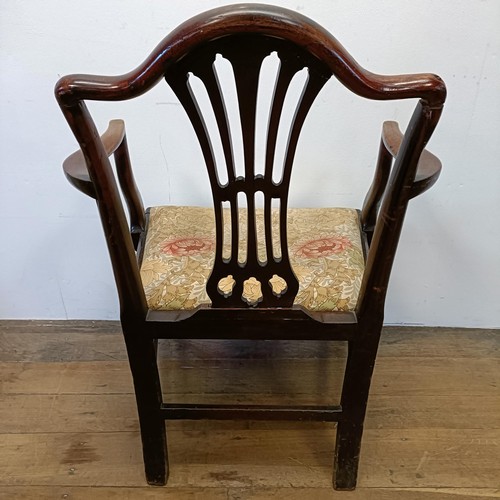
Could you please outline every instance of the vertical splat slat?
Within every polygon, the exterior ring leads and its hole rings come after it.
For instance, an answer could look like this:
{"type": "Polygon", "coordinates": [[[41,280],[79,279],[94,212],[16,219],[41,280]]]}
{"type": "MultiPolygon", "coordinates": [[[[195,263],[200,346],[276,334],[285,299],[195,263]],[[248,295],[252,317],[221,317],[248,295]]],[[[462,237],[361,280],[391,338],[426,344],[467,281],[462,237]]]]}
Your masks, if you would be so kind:
{"type": "MultiPolygon", "coordinates": [[[[284,161],[282,183],[287,186],[289,185],[293,163],[298,141],[302,127],[308,112],[314,100],[326,81],[324,78],[310,78],[310,74],[299,100],[292,122],[291,128],[289,134],[284,161]]],[[[284,193],[284,195],[281,200],[280,211],[280,234],[281,254],[283,259],[289,260],[287,240],[287,226],[286,222],[288,199],[288,188],[284,193]]]]}
{"type": "MultiPolygon", "coordinates": [[[[280,64],[273,95],[267,128],[265,163],[265,173],[264,175],[266,183],[272,184],[274,162],[276,150],[276,146],[280,120],[287,91],[290,83],[297,70],[296,66],[280,64]]],[[[267,256],[273,256],[272,228],[272,212],[271,208],[272,198],[269,194],[266,197],[266,206],[264,215],[265,225],[265,235],[267,256]]]]}
{"type": "Polygon", "coordinates": [[[295,154],[298,141],[303,124],[310,108],[319,92],[327,80],[320,77],[312,78],[310,74],[298,103],[294,116],[289,134],[283,168],[283,184],[288,185],[289,183],[295,154]]]}
{"type": "Polygon", "coordinates": [[[252,184],[255,177],[255,142],[256,108],[260,69],[265,54],[258,50],[242,58],[240,53],[231,54],[230,59],[233,66],[243,139],[245,174],[245,191],[247,198],[247,265],[254,267],[258,264],[255,207],[255,199],[253,195],[255,188],[252,184]]]}
{"type": "Polygon", "coordinates": [[[267,129],[266,151],[265,162],[265,177],[268,182],[271,182],[272,178],[278,132],[282,112],[285,99],[291,80],[299,68],[294,65],[285,65],[281,64],[279,70],[275,86],[274,91],[267,129]]]}
{"type": "Polygon", "coordinates": [[[226,169],[229,183],[234,182],[235,176],[235,172],[234,157],[229,122],[226,108],[214,61],[213,65],[203,67],[204,71],[200,75],[206,87],[215,116],[223,149],[226,169]]]}
{"type": "MultiPolygon", "coordinates": [[[[170,83],[173,90],[182,104],[192,124],[200,144],[207,169],[214,199],[214,208],[216,235],[215,256],[216,259],[222,259],[223,251],[223,223],[221,205],[217,200],[215,194],[220,188],[217,175],[215,157],[205,121],[188,81],[189,76],[186,72],[175,79],[170,83]]],[[[218,293],[214,280],[207,280],[207,293],[211,296],[218,293]]]]}
{"type": "Polygon", "coordinates": [[[179,99],[182,103],[185,110],[192,124],[200,144],[207,169],[212,189],[215,192],[219,187],[216,169],[215,157],[211,141],[210,140],[206,124],[200,109],[189,85],[188,76],[186,73],[185,79],[176,79],[173,84],[171,83],[172,88],[179,99]]]}

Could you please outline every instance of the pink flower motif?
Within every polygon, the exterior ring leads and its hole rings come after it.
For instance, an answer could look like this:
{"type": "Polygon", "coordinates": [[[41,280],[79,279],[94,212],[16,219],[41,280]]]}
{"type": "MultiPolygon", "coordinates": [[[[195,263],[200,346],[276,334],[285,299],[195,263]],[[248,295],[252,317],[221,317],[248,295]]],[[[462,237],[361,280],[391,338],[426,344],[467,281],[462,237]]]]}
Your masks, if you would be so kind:
{"type": "Polygon", "coordinates": [[[212,250],[214,246],[214,242],[212,240],[204,238],[192,237],[190,238],[181,238],[165,243],[162,249],[163,253],[178,256],[184,256],[200,254],[212,250]]]}
{"type": "Polygon", "coordinates": [[[348,238],[340,236],[335,237],[328,237],[310,241],[302,245],[296,252],[297,256],[308,258],[317,258],[340,253],[353,246],[348,238]]]}

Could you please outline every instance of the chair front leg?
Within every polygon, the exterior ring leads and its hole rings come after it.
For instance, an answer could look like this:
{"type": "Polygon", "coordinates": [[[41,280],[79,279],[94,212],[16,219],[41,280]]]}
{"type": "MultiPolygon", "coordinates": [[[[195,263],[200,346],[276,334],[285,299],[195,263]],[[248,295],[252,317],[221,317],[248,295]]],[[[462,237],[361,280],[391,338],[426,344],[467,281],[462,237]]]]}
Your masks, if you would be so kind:
{"type": "Polygon", "coordinates": [[[333,485],[335,490],[353,490],[356,486],[362,436],[371,379],[375,362],[379,336],[361,341],[350,341],[341,399],[342,417],[338,424],[335,449],[333,485]]]}
{"type": "Polygon", "coordinates": [[[168,460],[165,421],[161,413],[162,396],[156,356],[156,348],[155,341],[150,339],[136,339],[138,333],[127,335],[124,330],[130,366],[134,382],[136,399],[139,418],[146,478],[149,485],[161,486],[166,484],[168,477],[168,460]]]}

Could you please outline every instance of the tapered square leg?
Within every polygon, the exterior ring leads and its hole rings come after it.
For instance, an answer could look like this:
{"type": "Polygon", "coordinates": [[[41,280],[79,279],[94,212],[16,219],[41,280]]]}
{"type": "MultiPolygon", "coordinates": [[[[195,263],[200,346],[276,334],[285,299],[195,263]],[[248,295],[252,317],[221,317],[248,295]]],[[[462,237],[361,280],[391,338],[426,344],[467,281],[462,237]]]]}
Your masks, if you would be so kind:
{"type": "Polygon", "coordinates": [[[337,490],[352,490],[356,487],[362,437],[370,385],[374,367],[380,332],[380,328],[372,332],[366,338],[356,342],[350,341],[348,348],[348,353],[341,399],[342,415],[338,424],[334,460],[333,487],[337,490]]]}
{"type": "Polygon", "coordinates": [[[168,479],[168,462],[166,436],[165,421],[153,418],[149,415],[145,415],[140,419],[141,425],[141,434],[145,472],[147,483],[156,486],[161,486],[165,485],[168,479]]]}
{"type": "Polygon", "coordinates": [[[363,425],[354,425],[348,422],[340,422],[337,430],[336,445],[334,459],[333,488],[337,490],[354,490],[356,486],[360,453],[363,425]]]}
{"type": "Polygon", "coordinates": [[[126,338],[130,365],[133,377],[140,426],[145,472],[148,484],[161,486],[166,484],[168,477],[168,463],[165,421],[161,413],[162,397],[161,388],[156,359],[157,345],[154,340],[141,340],[126,338]]]}

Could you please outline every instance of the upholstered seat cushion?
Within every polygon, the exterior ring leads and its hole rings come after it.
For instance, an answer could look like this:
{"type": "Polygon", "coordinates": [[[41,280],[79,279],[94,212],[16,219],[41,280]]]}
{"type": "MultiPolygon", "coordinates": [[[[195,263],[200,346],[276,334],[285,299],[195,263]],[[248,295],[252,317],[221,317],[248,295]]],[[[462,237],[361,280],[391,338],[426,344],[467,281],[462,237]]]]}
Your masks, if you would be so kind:
{"type": "MultiPolygon", "coordinates": [[[[294,303],[312,311],[350,311],[355,308],[364,270],[364,260],[359,228],[358,212],[352,209],[334,208],[310,209],[288,209],[288,245],[291,264],[299,282],[299,290],[294,303]]],[[[215,243],[215,229],[213,209],[198,207],[163,206],[151,208],[141,268],[141,276],[149,308],[155,310],[171,310],[192,309],[203,304],[211,304],[204,287],[213,266],[215,243]]],[[[262,218],[257,213],[257,231],[263,233],[262,218]]],[[[277,221],[277,212],[272,216],[277,221]]]]}

